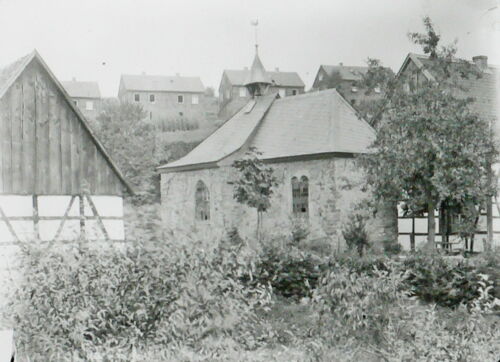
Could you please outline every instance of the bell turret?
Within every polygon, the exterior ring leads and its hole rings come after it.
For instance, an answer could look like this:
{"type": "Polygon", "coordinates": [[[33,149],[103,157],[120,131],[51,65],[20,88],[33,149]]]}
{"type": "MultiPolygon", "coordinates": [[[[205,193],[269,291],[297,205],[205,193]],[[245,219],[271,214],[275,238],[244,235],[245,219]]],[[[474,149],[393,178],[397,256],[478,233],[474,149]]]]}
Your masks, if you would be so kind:
{"type": "Polygon", "coordinates": [[[267,91],[270,85],[272,84],[268,75],[259,57],[258,52],[258,45],[256,45],[256,51],[254,59],[251,67],[250,72],[244,84],[247,89],[249,93],[252,97],[264,95],[267,91]]]}

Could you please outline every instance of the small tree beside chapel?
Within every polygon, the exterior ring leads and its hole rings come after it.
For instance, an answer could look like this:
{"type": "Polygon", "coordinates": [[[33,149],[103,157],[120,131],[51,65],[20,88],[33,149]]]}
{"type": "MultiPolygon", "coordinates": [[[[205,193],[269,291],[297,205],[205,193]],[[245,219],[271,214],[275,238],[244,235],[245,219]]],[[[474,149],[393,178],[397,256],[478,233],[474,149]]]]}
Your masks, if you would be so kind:
{"type": "Polygon", "coordinates": [[[468,83],[481,76],[480,72],[468,62],[455,58],[456,46],[439,47],[439,35],[435,32],[430,18],[425,18],[426,34],[412,33],[408,37],[415,43],[421,45],[427,57],[423,68],[400,74],[395,80],[387,83],[387,96],[376,120],[377,136],[373,153],[364,158],[369,181],[377,198],[398,201],[404,200],[407,208],[414,213],[425,211],[428,215],[428,245],[435,246],[435,210],[453,210],[459,217],[456,225],[461,236],[474,235],[480,209],[484,208],[495,192],[492,182],[491,165],[497,155],[489,121],[481,118],[471,107],[475,100],[468,93],[468,83]]]}
{"type": "Polygon", "coordinates": [[[259,157],[261,154],[256,148],[251,147],[242,158],[234,161],[232,165],[237,171],[238,178],[235,181],[227,182],[233,186],[233,197],[238,203],[243,204],[256,209],[257,213],[257,225],[256,230],[257,240],[260,242],[262,238],[262,223],[263,213],[267,211],[270,206],[270,199],[273,192],[273,188],[278,185],[273,173],[272,167],[267,167],[259,157]]]}

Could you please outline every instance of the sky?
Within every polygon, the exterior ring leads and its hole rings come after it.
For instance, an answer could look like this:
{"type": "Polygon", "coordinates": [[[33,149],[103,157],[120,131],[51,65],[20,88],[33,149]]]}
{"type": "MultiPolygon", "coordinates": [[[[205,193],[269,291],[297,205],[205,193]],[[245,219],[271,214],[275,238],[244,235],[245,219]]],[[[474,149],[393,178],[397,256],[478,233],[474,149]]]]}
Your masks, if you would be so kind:
{"type": "Polygon", "coordinates": [[[430,16],[442,38],[443,45],[458,39],[458,56],[469,59],[476,55],[488,55],[488,63],[500,65],[500,0],[209,0],[0,0],[0,66],[6,65],[36,48],[59,80],[99,81],[102,96],[117,96],[120,74],[140,74],[200,76],[205,86],[218,87],[224,69],[240,69],[251,64],[254,53],[255,34],[251,21],[258,18],[259,54],[266,70],[297,71],[306,84],[306,90],[310,87],[320,64],[365,65],[367,57],[380,59],[384,65],[397,71],[408,52],[422,53],[419,47],[409,43],[407,32],[423,32],[422,16],[430,16]]]}

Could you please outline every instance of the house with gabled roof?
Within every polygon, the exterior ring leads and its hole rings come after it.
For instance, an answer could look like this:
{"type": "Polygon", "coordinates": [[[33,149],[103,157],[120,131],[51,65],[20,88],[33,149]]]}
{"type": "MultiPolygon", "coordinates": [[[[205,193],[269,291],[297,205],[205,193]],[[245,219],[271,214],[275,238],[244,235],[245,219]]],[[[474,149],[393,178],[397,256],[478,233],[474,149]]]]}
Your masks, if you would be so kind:
{"type": "Polygon", "coordinates": [[[337,65],[320,65],[317,72],[311,89],[314,91],[336,88],[356,109],[363,102],[367,101],[369,102],[377,99],[381,99],[384,95],[382,89],[376,87],[373,89],[367,90],[360,84],[370,67],[365,66],[351,66],[340,63],[337,65]]]}
{"type": "Polygon", "coordinates": [[[98,83],[91,81],[77,81],[75,77],[70,81],[63,81],[61,82],[67,92],[83,114],[90,120],[95,120],[99,114],[101,109],[101,95],[98,83]]]}
{"type": "MultiPolygon", "coordinates": [[[[257,216],[255,210],[239,204],[233,198],[232,186],[227,183],[237,178],[232,163],[243,156],[250,148],[255,148],[261,153],[259,157],[273,168],[278,182],[271,199],[271,206],[264,217],[263,224],[264,234],[270,236],[287,234],[295,223],[304,223],[310,231],[310,238],[324,238],[340,249],[343,243],[341,226],[349,217],[356,203],[367,195],[361,188],[362,173],[356,163],[356,156],[370,151],[369,147],[375,138],[375,131],[365,120],[361,119],[349,103],[334,89],[281,98],[274,90],[257,52],[245,85],[250,97],[239,111],[199,145],[183,158],[159,167],[161,177],[162,217],[165,227],[174,231],[199,230],[203,236],[214,235],[220,237],[231,228],[236,227],[242,236],[254,237],[257,216]]],[[[372,228],[371,238],[382,237],[375,231],[383,228],[372,228]]]]}
{"type": "MultiPolygon", "coordinates": [[[[481,55],[473,57],[471,62],[464,59],[453,59],[449,61],[453,62],[469,64],[474,75],[460,79],[460,89],[454,89],[458,96],[471,97],[475,100],[471,106],[479,117],[491,123],[496,137],[500,140],[500,67],[489,64],[487,56],[481,55]]],[[[426,55],[409,53],[404,60],[396,76],[404,81],[406,91],[411,91],[424,82],[437,80],[432,70],[432,60],[426,55]]],[[[398,211],[398,223],[399,241],[404,249],[412,249],[421,245],[427,240],[427,213],[417,216],[407,216],[401,207],[398,211]]],[[[488,229],[493,233],[492,238],[495,245],[500,247],[500,201],[495,197],[487,208],[491,214],[491,218],[488,217],[488,210],[483,210],[478,220],[477,232],[473,239],[473,244],[459,246],[474,251],[484,251],[483,240],[488,236],[488,229]]],[[[446,217],[450,220],[457,216],[442,210],[439,214],[435,214],[436,234],[436,241],[441,242],[450,242],[455,238],[456,232],[452,223],[444,221],[446,217]]],[[[492,166],[497,176],[500,171],[500,164],[492,166]]]]}
{"type": "Polygon", "coordinates": [[[201,120],[205,118],[205,87],[199,77],[152,75],[148,75],[144,73],[140,75],[129,75],[125,74],[121,76],[120,80],[118,97],[121,102],[127,102],[141,105],[145,111],[147,119],[155,121],[196,120],[201,120]]]}
{"type": "MultiPolygon", "coordinates": [[[[246,68],[241,70],[224,70],[221,79],[219,87],[219,118],[225,120],[229,119],[232,116],[247,102],[250,96],[245,85],[252,70],[246,68]]],[[[284,72],[276,68],[275,71],[265,71],[271,84],[271,88],[278,93],[281,98],[305,93],[305,85],[297,72],[284,72]]]]}
{"type": "Polygon", "coordinates": [[[125,194],[133,193],[132,188],[88,124],[84,115],[38,53],[34,51],[0,70],[0,257],[5,245],[17,246],[19,242],[38,240],[45,241],[69,241],[81,238],[99,240],[124,240],[123,199],[125,194]]]}

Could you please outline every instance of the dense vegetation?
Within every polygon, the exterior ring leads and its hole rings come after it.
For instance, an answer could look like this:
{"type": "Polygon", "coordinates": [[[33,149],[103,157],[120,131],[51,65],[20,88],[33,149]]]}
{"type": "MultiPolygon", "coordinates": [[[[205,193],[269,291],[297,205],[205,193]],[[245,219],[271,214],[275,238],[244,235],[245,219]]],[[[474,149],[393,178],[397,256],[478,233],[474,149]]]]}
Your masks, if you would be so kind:
{"type": "Polygon", "coordinates": [[[233,230],[230,237],[215,244],[179,240],[158,242],[153,240],[129,244],[125,247],[97,248],[85,244],[49,251],[34,245],[23,250],[23,272],[7,318],[16,330],[20,354],[33,360],[94,360],[104,355],[110,360],[139,360],[146,355],[153,360],[260,360],[268,358],[296,358],[300,360],[350,360],[370,356],[390,360],[446,360],[489,361],[500,354],[500,310],[498,290],[500,283],[498,270],[490,268],[500,263],[500,254],[453,261],[438,255],[419,253],[402,258],[371,254],[362,258],[355,252],[333,256],[311,251],[307,241],[264,241],[261,247],[251,248],[248,243],[235,235],[233,230]]]}

